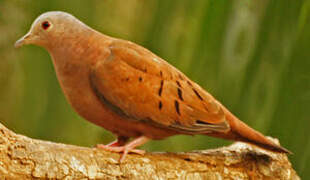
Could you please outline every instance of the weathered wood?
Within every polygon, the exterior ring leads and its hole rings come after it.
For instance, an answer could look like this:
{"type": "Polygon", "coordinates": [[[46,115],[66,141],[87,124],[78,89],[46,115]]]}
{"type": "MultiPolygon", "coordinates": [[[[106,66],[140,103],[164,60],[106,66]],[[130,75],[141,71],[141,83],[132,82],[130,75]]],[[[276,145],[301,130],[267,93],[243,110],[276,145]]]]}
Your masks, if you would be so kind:
{"type": "Polygon", "coordinates": [[[283,154],[268,152],[243,143],[236,143],[230,146],[212,150],[184,153],[148,153],[144,156],[136,155],[133,154],[128,156],[124,163],[119,164],[119,154],[108,152],[94,148],[81,147],[32,139],[21,135],[17,135],[0,124],[0,179],[300,179],[292,168],[287,156],[283,154]]]}

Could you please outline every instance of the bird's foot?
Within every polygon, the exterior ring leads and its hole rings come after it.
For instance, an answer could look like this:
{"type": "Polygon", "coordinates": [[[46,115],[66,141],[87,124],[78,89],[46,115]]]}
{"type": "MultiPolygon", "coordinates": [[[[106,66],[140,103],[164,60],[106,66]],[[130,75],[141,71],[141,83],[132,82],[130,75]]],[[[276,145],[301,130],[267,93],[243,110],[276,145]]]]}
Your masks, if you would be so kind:
{"type": "Polygon", "coordinates": [[[106,145],[102,145],[102,144],[97,145],[97,147],[100,146],[115,147],[117,147],[125,145],[126,143],[129,139],[129,137],[122,136],[118,136],[116,140],[106,145]]]}
{"type": "Polygon", "coordinates": [[[125,145],[119,146],[118,146],[117,142],[113,142],[107,145],[103,145],[101,144],[97,145],[97,148],[103,149],[108,151],[115,152],[119,153],[122,152],[122,155],[120,159],[120,163],[122,163],[125,159],[127,154],[132,152],[137,154],[144,155],[145,153],[145,151],[144,150],[134,149],[137,147],[145,143],[150,139],[146,138],[148,137],[142,136],[135,139],[129,143],[125,145]]]}
{"type": "Polygon", "coordinates": [[[113,152],[118,152],[116,153],[123,152],[123,154],[127,154],[131,152],[134,153],[142,155],[146,154],[145,153],[145,151],[143,150],[131,148],[125,145],[126,146],[112,146],[100,144],[98,144],[97,147],[98,148],[113,152]]]}

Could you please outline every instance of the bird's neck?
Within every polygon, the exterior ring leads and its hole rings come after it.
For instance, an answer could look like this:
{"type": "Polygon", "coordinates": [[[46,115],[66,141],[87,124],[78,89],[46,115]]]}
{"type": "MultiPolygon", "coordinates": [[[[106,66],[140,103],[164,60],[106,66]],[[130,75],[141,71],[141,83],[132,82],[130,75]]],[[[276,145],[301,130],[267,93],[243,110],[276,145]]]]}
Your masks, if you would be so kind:
{"type": "Polygon", "coordinates": [[[96,31],[90,29],[90,31],[80,32],[78,36],[72,36],[64,39],[57,44],[52,47],[46,48],[49,52],[52,57],[53,63],[61,85],[65,92],[69,89],[74,89],[79,88],[79,84],[88,83],[88,74],[93,66],[100,59],[105,57],[107,53],[107,45],[112,40],[107,36],[103,35],[96,31]]]}
{"type": "Polygon", "coordinates": [[[53,43],[49,43],[52,44],[46,48],[49,52],[56,60],[58,59],[62,59],[63,56],[70,57],[71,60],[76,60],[86,54],[93,53],[100,44],[107,40],[106,36],[103,35],[89,28],[83,28],[83,29],[73,33],[67,35],[62,38],[53,38],[53,43]]]}

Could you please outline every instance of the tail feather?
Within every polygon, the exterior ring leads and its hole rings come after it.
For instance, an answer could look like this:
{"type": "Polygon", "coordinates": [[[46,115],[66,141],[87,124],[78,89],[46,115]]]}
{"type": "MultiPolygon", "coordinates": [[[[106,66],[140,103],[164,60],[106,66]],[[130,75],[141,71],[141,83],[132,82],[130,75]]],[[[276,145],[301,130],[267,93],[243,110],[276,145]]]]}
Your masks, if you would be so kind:
{"type": "Polygon", "coordinates": [[[253,144],[263,148],[266,149],[276,152],[292,154],[290,151],[283,147],[277,144],[271,140],[265,137],[264,135],[257,131],[251,128],[236,117],[225,108],[224,108],[226,116],[226,118],[230,125],[231,130],[225,134],[221,133],[215,133],[211,134],[211,136],[220,137],[226,139],[232,140],[241,141],[253,144]]]}

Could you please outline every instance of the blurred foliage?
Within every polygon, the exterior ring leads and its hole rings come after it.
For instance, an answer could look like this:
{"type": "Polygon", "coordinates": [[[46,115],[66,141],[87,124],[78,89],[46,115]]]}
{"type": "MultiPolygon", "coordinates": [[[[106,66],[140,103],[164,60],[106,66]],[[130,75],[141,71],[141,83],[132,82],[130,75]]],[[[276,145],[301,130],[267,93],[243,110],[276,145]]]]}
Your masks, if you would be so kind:
{"type": "MultiPolygon", "coordinates": [[[[294,167],[302,178],[310,177],[310,172],[306,170],[310,165],[310,121],[309,117],[310,103],[310,1],[296,0],[297,1],[285,0],[280,1],[270,0],[251,1],[247,0],[194,0],[93,0],[89,1],[71,0],[36,1],[32,0],[0,0],[0,121],[17,132],[31,137],[86,146],[92,146],[97,143],[107,143],[114,138],[110,133],[80,118],[68,105],[58,84],[48,53],[41,48],[30,46],[17,50],[13,48],[14,42],[28,30],[33,20],[41,13],[52,10],[68,11],[92,27],[109,35],[133,41],[146,47],[180,69],[216,97],[241,119],[251,126],[267,135],[279,138],[282,145],[295,153],[290,156],[294,167]]],[[[179,151],[217,147],[230,142],[203,136],[176,136],[160,141],[153,141],[143,147],[148,150],[179,151]]]]}

